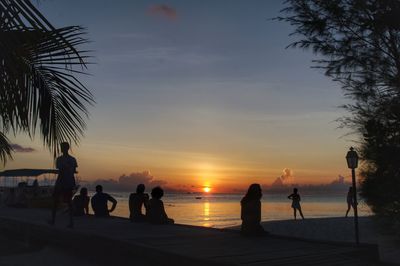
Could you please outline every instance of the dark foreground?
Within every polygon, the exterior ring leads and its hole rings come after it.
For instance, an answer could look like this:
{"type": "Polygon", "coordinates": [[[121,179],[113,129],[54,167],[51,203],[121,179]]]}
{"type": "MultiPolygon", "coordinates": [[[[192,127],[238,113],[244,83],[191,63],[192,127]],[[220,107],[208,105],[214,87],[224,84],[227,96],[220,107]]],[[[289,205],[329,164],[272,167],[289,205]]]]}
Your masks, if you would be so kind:
{"type": "Polygon", "coordinates": [[[67,217],[59,217],[56,226],[50,226],[45,223],[50,213],[45,210],[20,209],[0,208],[0,243],[0,265],[38,265],[42,266],[51,265],[148,265],[379,265],[376,245],[364,245],[357,247],[350,244],[336,244],[298,240],[276,236],[249,238],[241,237],[236,231],[210,229],[190,226],[170,225],[161,226],[144,224],[134,224],[122,218],[98,219],[91,217],[82,217],[76,220],[75,229],[66,229],[67,217]]]}

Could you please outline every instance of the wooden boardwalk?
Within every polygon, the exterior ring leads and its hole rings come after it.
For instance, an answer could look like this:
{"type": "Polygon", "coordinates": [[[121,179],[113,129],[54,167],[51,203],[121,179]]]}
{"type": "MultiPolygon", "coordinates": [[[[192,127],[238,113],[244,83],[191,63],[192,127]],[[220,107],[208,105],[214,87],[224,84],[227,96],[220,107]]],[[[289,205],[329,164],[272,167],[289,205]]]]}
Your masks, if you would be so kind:
{"type": "Polygon", "coordinates": [[[251,238],[242,237],[237,232],[226,230],[209,229],[200,227],[176,225],[153,225],[132,223],[125,219],[119,218],[100,219],[92,217],[80,217],[75,220],[75,229],[66,229],[67,217],[59,217],[55,226],[47,225],[46,220],[49,216],[49,211],[45,210],[19,209],[4,208],[0,209],[0,231],[32,245],[55,246],[70,250],[75,254],[81,256],[97,265],[124,265],[128,263],[134,265],[379,265],[377,251],[377,247],[373,245],[364,245],[357,247],[347,244],[337,244],[298,240],[276,236],[271,236],[251,238]]]}

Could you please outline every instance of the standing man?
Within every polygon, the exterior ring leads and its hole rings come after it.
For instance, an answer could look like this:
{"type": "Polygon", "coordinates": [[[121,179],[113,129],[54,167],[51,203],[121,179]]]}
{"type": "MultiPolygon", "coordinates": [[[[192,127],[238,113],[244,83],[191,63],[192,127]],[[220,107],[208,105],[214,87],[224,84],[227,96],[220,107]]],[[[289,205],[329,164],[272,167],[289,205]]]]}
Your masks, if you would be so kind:
{"type": "Polygon", "coordinates": [[[93,210],[96,217],[110,217],[109,213],[113,212],[115,209],[117,204],[117,200],[108,194],[103,192],[103,188],[101,185],[97,185],[96,188],[96,194],[92,197],[91,201],[91,205],[93,210]],[[108,209],[108,204],[109,200],[112,204],[112,205],[111,209],[108,209]]]}
{"type": "Polygon", "coordinates": [[[74,175],[78,166],[75,158],[69,155],[70,146],[68,142],[62,142],[60,145],[62,155],[56,159],[56,167],[58,170],[58,176],[55,185],[53,197],[54,199],[54,203],[52,211],[52,217],[49,223],[53,226],[55,222],[56,212],[59,205],[60,201],[68,205],[69,221],[68,227],[73,229],[73,218],[72,199],[73,191],[76,186],[75,179],[74,175]]]}

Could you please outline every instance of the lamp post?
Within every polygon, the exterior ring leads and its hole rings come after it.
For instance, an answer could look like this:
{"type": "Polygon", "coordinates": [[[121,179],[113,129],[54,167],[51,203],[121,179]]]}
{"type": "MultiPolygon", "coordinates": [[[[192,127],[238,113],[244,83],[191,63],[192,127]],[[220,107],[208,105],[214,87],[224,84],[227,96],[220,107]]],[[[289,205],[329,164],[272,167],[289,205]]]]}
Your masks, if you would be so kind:
{"type": "Polygon", "coordinates": [[[358,215],[357,206],[358,208],[357,198],[356,183],[355,170],[358,166],[358,155],[356,151],[355,151],[353,147],[352,146],[348,152],[347,151],[346,160],[347,160],[348,168],[350,168],[352,172],[352,180],[353,200],[354,217],[355,233],[355,237],[356,243],[358,246],[359,242],[359,234],[358,219],[358,215]]]}

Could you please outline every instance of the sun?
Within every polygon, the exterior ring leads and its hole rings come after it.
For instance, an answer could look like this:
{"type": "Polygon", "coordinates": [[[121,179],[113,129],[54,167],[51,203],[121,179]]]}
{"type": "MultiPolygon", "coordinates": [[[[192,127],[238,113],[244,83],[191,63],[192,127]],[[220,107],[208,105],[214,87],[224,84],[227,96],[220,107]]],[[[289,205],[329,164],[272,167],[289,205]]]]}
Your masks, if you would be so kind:
{"type": "Polygon", "coordinates": [[[203,190],[204,192],[209,193],[211,190],[211,188],[209,187],[204,187],[203,190]]]}

